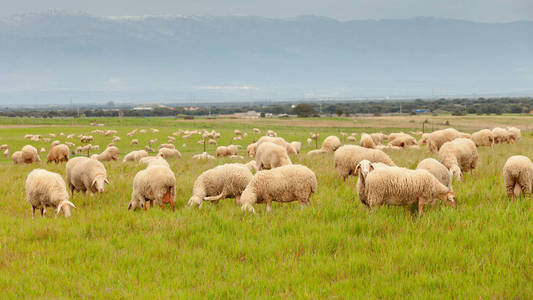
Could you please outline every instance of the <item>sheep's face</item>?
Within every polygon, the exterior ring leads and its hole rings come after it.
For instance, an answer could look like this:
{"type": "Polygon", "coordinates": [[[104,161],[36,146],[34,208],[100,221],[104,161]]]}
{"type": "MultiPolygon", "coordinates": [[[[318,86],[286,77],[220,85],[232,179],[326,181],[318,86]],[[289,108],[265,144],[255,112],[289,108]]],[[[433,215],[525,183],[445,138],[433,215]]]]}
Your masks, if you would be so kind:
{"type": "Polygon", "coordinates": [[[460,169],[457,165],[455,165],[449,170],[451,171],[453,176],[460,182],[462,179],[462,173],[460,169]]]}
{"type": "Polygon", "coordinates": [[[360,176],[364,178],[372,171],[374,170],[374,167],[370,161],[366,160],[362,160],[356,167],[355,172],[358,176],[360,176]]]}
{"type": "Polygon", "coordinates": [[[134,211],[140,208],[144,209],[145,205],[146,204],[142,201],[137,200],[139,199],[132,199],[129,204],[128,209],[128,210],[133,209],[134,211]]]}
{"type": "Polygon", "coordinates": [[[203,200],[203,199],[196,195],[192,195],[194,196],[191,196],[188,202],[188,205],[191,206],[195,204],[200,205],[202,204],[203,200]]]}
{"type": "Polygon", "coordinates": [[[242,204],[242,208],[245,209],[253,204],[255,204],[257,200],[257,197],[254,191],[250,188],[246,188],[241,195],[240,200],[240,204],[242,204]]]}
{"type": "Polygon", "coordinates": [[[109,182],[106,178],[102,176],[99,176],[95,178],[92,183],[92,187],[99,193],[105,192],[104,191],[105,184],[109,184],[109,182]]]}
{"type": "Polygon", "coordinates": [[[453,192],[449,191],[447,193],[443,194],[440,196],[441,200],[447,203],[454,208],[456,208],[457,203],[456,202],[456,196],[453,192]]]}
{"type": "Polygon", "coordinates": [[[57,207],[56,216],[62,211],[67,218],[71,216],[71,213],[70,209],[71,207],[76,208],[76,206],[71,202],[67,200],[63,200],[57,207]]]}

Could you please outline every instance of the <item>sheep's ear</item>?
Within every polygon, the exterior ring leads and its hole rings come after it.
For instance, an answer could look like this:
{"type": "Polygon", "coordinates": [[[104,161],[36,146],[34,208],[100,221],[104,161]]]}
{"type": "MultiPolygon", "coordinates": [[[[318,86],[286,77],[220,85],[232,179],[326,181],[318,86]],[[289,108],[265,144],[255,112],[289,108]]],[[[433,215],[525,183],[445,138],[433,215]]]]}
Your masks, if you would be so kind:
{"type": "Polygon", "coordinates": [[[355,172],[355,174],[359,174],[361,167],[361,166],[359,163],[356,167],[355,172]]]}
{"type": "Polygon", "coordinates": [[[374,165],[372,164],[370,164],[370,171],[373,171],[374,169],[374,165]]]}
{"type": "Polygon", "coordinates": [[[96,179],[94,179],[91,184],[91,187],[95,185],[96,181],[96,179]]]}
{"type": "Polygon", "coordinates": [[[61,209],[62,206],[60,204],[57,208],[56,212],[55,216],[56,214],[56,218],[59,213],[60,213],[61,209]]]}
{"type": "Polygon", "coordinates": [[[73,207],[74,208],[78,208],[70,201],[66,200],[65,203],[73,207]]]}
{"type": "Polygon", "coordinates": [[[130,202],[128,206],[128,210],[130,210],[132,207],[132,203],[130,202]]]}
{"type": "Polygon", "coordinates": [[[107,178],[103,181],[107,184],[109,184],[109,182],[107,178]]]}

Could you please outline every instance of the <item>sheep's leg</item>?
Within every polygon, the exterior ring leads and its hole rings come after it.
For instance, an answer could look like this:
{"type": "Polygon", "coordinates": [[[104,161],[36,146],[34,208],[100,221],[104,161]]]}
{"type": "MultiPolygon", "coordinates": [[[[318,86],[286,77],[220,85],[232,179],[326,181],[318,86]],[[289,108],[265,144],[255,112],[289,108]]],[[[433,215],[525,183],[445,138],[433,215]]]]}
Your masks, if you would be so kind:
{"type": "Polygon", "coordinates": [[[154,205],[154,201],[150,199],[151,200],[148,200],[150,204],[150,206],[152,209],[154,205]]]}
{"type": "Polygon", "coordinates": [[[32,218],[33,220],[36,208],[35,206],[32,206],[32,218]]]}
{"type": "Polygon", "coordinates": [[[418,203],[418,211],[419,215],[422,215],[423,211],[424,202],[423,199],[419,198],[418,203]]]}
{"type": "Polygon", "coordinates": [[[44,217],[44,215],[46,212],[45,208],[43,206],[41,209],[40,207],[41,217],[44,217]]]}
{"type": "Polygon", "coordinates": [[[240,198],[241,196],[240,195],[236,195],[235,197],[235,201],[236,205],[240,205],[241,203],[240,202],[240,198]]]}
{"type": "Polygon", "coordinates": [[[83,190],[82,192],[84,197],[86,197],[86,190],[83,190]]]}
{"type": "Polygon", "coordinates": [[[271,201],[272,203],[271,199],[267,199],[266,202],[266,211],[269,212],[271,211],[271,201]]]}

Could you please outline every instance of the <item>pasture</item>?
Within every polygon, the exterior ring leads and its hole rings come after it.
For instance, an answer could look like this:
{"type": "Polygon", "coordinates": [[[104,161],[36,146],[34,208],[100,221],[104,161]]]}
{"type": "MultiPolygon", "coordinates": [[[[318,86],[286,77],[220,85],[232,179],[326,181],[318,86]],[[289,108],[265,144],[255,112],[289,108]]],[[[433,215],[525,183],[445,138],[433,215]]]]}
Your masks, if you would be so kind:
{"type": "MultiPolygon", "coordinates": [[[[46,164],[46,153],[41,153],[42,165],[14,165],[9,158],[1,157],[0,208],[0,288],[5,298],[345,298],[533,298],[533,203],[531,197],[512,202],[506,197],[501,168],[510,155],[521,154],[533,158],[533,118],[527,116],[403,117],[382,117],[319,119],[214,120],[210,119],[178,120],[168,118],[138,119],[0,119],[0,144],[8,144],[12,153],[27,144],[50,149],[50,143],[23,140],[25,134],[90,134],[91,130],[103,128],[89,126],[89,122],[104,123],[103,129],[115,129],[122,140],[115,144],[121,149],[121,161],[104,163],[111,183],[103,194],[88,198],[77,192],[71,200],[78,207],[70,218],[48,216],[31,219],[31,208],[24,196],[24,180],[32,169],[39,167],[65,175],[65,165],[46,164]],[[358,199],[354,177],[343,183],[334,168],[332,154],[311,158],[304,155],[315,147],[305,142],[310,132],[320,132],[320,142],[329,135],[357,132],[359,137],[361,132],[392,132],[418,130],[426,118],[426,130],[454,127],[467,132],[498,126],[516,126],[522,129],[522,139],[515,143],[479,148],[479,167],[462,182],[453,184],[458,203],[457,210],[439,202],[419,216],[412,207],[382,207],[371,213],[358,199]],[[226,162],[247,162],[246,146],[262,135],[253,135],[253,127],[273,130],[288,141],[302,141],[302,153],[291,158],[294,163],[304,164],[314,171],[318,180],[318,192],[311,197],[312,206],[303,209],[296,203],[274,203],[271,213],[266,213],[264,204],[255,204],[256,214],[243,213],[231,198],[221,201],[219,205],[205,203],[201,209],[187,207],[194,180],[203,171],[226,162]],[[222,134],[217,145],[230,145],[234,128],[248,133],[247,137],[232,143],[241,145],[240,154],[244,160],[226,158],[209,161],[196,161],[190,157],[203,151],[199,134],[186,140],[177,137],[175,144],[184,157],[168,161],[177,178],[176,210],[153,208],[146,211],[127,211],[133,177],[143,167],[133,163],[121,163],[122,157],[131,150],[143,149],[149,139],[157,138],[161,144],[178,129],[214,129],[222,134]],[[136,128],[146,128],[149,132],[135,134],[140,143],[132,147],[126,133],[136,128]],[[151,133],[149,128],[158,128],[160,133],[151,133]]],[[[399,166],[413,168],[425,157],[438,157],[423,147],[418,150],[385,150],[399,166]]],[[[101,152],[113,137],[93,134],[101,152]]],[[[216,146],[208,145],[207,150],[213,156],[216,146]]],[[[65,136],[51,139],[66,141],[65,136]]]]}

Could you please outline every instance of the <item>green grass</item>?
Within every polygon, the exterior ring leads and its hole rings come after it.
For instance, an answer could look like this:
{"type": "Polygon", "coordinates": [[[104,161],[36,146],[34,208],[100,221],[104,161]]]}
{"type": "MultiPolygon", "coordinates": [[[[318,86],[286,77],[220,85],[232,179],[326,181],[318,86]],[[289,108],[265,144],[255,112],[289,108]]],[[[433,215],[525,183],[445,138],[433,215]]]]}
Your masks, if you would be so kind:
{"type": "MultiPolygon", "coordinates": [[[[527,299],[533,297],[533,226],[531,198],[510,202],[505,195],[501,171],[506,158],[515,154],[533,155],[533,136],[528,135],[516,144],[480,149],[480,167],[454,186],[458,199],[457,211],[443,204],[425,208],[424,215],[418,216],[410,207],[383,207],[372,213],[358,201],[354,178],[341,182],[333,166],[332,156],[309,159],[302,154],[293,158],[293,162],[305,164],[315,171],[319,184],[318,192],[312,196],[312,206],[301,210],[297,203],[282,204],[274,203],[272,212],[267,214],[264,205],[256,205],[256,215],[245,214],[228,198],[217,206],[206,203],[201,209],[185,207],[191,194],[193,182],[202,171],[231,160],[227,159],[205,162],[194,161],[189,157],[202,151],[197,137],[184,141],[179,137],[175,143],[185,157],[170,162],[178,183],[176,211],[156,209],[132,212],[127,210],[134,174],[141,169],[138,165],[118,162],[105,163],[111,183],[104,194],[85,198],[77,193],[72,200],[78,207],[71,218],[31,218],[31,207],[25,200],[23,183],[28,173],[37,166],[14,165],[5,157],[0,162],[3,172],[0,194],[0,287],[5,298],[299,298],[512,298],[527,299]]],[[[304,141],[311,131],[320,131],[321,138],[341,132],[362,132],[359,128],[267,126],[260,122],[215,123],[202,120],[191,122],[162,119],[114,119],[96,120],[118,130],[122,140],[117,144],[124,154],[131,150],[144,147],[147,140],[156,137],[162,142],[176,129],[213,128],[223,133],[219,145],[229,144],[233,129],[244,129],[250,135],[241,142],[241,155],[245,155],[245,146],[258,137],[250,133],[252,127],[273,128],[288,140],[304,141]],[[140,144],[130,148],[127,134],[132,128],[160,128],[159,134],[137,134],[140,144]]],[[[13,152],[29,142],[22,138],[25,133],[88,133],[95,128],[78,120],[74,127],[61,122],[39,127],[23,128],[0,128],[0,144],[8,143],[13,152]]],[[[423,150],[387,151],[398,165],[413,168],[423,158],[436,155],[423,150]]],[[[64,165],[44,164],[40,167],[65,175],[64,165]]],[[[96,136],[95,144],[105,147],[112,137],[96,136]]],[[[50,121],[33,119],[34,126],[50,121]]],[[[48,147],[48,143],[32,143],[37,147],[48,147]]],[[[304,144],[304,153],[314,148],[304,144]]]]}

